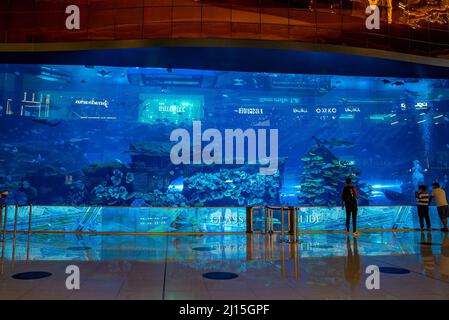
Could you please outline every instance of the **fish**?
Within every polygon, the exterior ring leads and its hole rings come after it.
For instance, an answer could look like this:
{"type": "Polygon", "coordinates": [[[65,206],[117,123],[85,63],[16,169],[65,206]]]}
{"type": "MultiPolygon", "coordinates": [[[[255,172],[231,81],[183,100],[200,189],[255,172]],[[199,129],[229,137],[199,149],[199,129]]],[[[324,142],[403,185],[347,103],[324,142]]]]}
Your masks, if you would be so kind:
{"type": "Polygon", "coordinates": [[[314,136],[311,137],[317,142],[317,144],[320,146],[326,145],[330,147],[339,147],[350,146],[354,145],[354,143],[347,141],[334,139],[330,140],[321,140],[319,139],[314,136]]]}
{"type": "Polygon", "coordinates": [[[92,65],[86,65],[84,67],[89,69],[93,69],[96,67],[92,65]]]}
{"type": "Polygon", "coordinates": [[[407,202],[409,199],[410,198],[406,195],[402,193],[401,193],[386,189],[383,189],[382,191],[387,199],[397,203],[407,203],[407,202]]]}
{"type": "Polygon", "coordinates": [[[428,114],[431,110],[433,108],[429,107],[426,109],[421,111],[424,112],[426,114],[428,114]]]}
{"type": "Polygon", "coordinates": [[[270,121],[269,119],[267,120],[258,122],[255,124],[253,125],[256,126],[270,126],[270,121]]]}
{"type": "Polygon", "coordinates": [[[104,77],[104,78],[111,77],[112,77],[111,73],[112,73],[111,71],[101,70],[97,72],[97,76],[104,77]]]}
{"type": "Polygon", "coordinates": [[[318,90],[319,93],[324,93],[328,92],[328,89],[323,87],[320,87],[318,90]]]}
{"type": "Polygon", "coordinates": [[[330,146],[334,147],[351,146],[355,144],[349,141],[339,140],[334,139],[330,141],[326,141],[326,145],[327,144],[330,146]]]}
{"type": "Polygon", "coordinates": [[[89,141],[89,139],[87,138],[72,138],[68,141],[71,143],[77,143],[89,141]]]}
{"type": "Polygon", "coordinates": [[[40,163],[45,159],[40,155],[42,154],[38,154],[38,156],[34,159],[30,162],[32,163],[40,163]]]}
{"type": "Polygon", "coordinates": [[[46,125],[51,127],[55,127],[59,125],[62,122],[60,121],[53,121],[46,119],[33,119],[33,122],[40,124],[46,125]]]}
{"type": "Polygon", "coordinates": [[[408,94],[418,97],[420,94],[419,92],[406,89],[405,92],[408,94]]]}
{"type": "Polygon", "coordinates": [[[397,81],[391,84],[394,85],[399,86],[404,85],[404,82],[402,81],[397,81]]]}
{"type": "Polygon", "coordinates": [[[4,151],[13,153],[17,153],[18,151],[17,147],[10,144],[3,144],[3,146],[2,146],[4,151]]]}
{"type": "Polygon", "coordinates": [[[391,81],[386,79],[384,79],[381,81],[385,84],[387,84],[391,83],[391,81]]]}

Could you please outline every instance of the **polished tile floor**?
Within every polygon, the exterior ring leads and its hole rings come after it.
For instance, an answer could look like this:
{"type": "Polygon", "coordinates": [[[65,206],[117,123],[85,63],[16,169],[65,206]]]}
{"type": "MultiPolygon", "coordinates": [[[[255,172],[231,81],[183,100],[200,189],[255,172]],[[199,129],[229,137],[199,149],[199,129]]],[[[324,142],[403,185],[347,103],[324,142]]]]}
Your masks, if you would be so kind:
{"type": "Polygon", "coordinates": [[[279,235],[140,236],[82,235],[17,235],[15,240],[10,233],[4,242],[0,242],[2,249],[0,284],[0,299],[242,299],[449,299],[449,236],[439,231],[427,232],[405,232],[363,233],[356,239],[343,233],[301,234],[299,244],[281,243],[279,235]],[[364,283],[369,275],[364,272],[368,265],[408,269],[410,273],[403,274],[380,273],[380,290],[368,290],[364,283]],[[77,265],[80,270],[80,290],[68,290],[65,285],[68,276],[65,272],[68,265],[77,265]],[[30,271],[46,271],[53,274],[49,277],[37,280],[15,280],[11,275],[30,271]],[[211,280],[203,277],[203,273],[216,271],[237,273],[238,278],[230,280],[211,280]]]}

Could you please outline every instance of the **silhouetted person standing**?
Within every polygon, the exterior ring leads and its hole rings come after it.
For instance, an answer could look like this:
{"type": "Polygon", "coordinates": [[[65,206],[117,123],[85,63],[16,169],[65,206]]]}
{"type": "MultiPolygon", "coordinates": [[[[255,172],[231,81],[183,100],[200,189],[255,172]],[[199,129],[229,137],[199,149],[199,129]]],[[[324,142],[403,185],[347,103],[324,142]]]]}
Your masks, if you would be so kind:
{"type": "Polygon", "coordinates": [[[440,230],[447,232],[448,230],[447,224],[447,220],[449,215],[449,208],[448,203],[444,189],[440,188],[440,186],[438,182],[434,182],[436,183],[433,183],[433,188],[429,202],[431,202],[434,198],[436,203],[438,214],[443,225],[443,228],[440,230]]]}
{"type": "Polygon", "coordinates": [[[352,218],[353,232],[354,236],[358,236],[357,226],[356,226],[358,206],[357,203],[358,192],[356,188],[352,185],[352,181],[349,177],[346,180],[346,185],[342,191],[342,209],[346,208],[346,231],[349,232],[350,230],[350,220],[352,214],[352,218]]]}

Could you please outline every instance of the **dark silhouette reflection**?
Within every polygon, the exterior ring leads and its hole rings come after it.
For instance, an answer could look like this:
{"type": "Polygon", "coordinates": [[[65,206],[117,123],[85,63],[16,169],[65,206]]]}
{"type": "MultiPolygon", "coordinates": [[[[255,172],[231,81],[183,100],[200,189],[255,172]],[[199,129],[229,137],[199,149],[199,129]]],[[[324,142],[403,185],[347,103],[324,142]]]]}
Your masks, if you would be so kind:
{"type": "Polygon", "coordinates": [[[358,253],[358,249],[357,240],[354,236],[353,241],[353,248],[351,248],[351,243],[349,235],[347,238],[347,257],[345,261],[345,278],[353,291],[358,285],[360,281],[361,277],[360,262],[360,258],[358,253]]]}
{"type": "Polygon", "coordinates": [[[440,269],[441,279],[445,281],[449,281],[449,240],[448,233],[444,233],[444,237],[442,241],[442,245],[440,263],[440,269]]]}
{"type": "Polygon", "coordinates": [[[435,263],[435,261],[432,250],[432,236],[431,232],[428,232],[426,237],[426,233],[422,232],[421,235],[420,253],[422,258],[421,269],[424,270],[424,275],[432,277],[434,273],[435,263]]]}

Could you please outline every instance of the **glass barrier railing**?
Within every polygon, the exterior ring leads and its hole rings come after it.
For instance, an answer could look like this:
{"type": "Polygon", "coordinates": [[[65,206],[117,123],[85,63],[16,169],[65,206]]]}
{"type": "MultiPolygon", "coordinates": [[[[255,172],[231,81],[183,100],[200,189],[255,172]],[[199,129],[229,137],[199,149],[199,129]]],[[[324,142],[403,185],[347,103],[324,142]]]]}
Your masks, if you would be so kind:
{"type": "Polygon", "coordinates": [[[34,231],[88,232],[118,232],[141,233],[174,232],[246,232],[246,208],[242,207],[218,208],[204,207],[101,207],[89,206],[85,207],[65,206],[8,206],[6,221],[7,230],[14,230],[16,220],[16,231],[26,231],[30,229],[34,231]],[[31,229],[29,221],[29,211],[31,207],[31,229]],[[17,209],[17,220],[16,217],[16,207],[17,209]]]}
{"type": "MultiPolygon", "coordinates": [[[[20,232],[27,231],[78,232],[121,233],[191,233],[244,232],[248,230],[259,231],[264,231],[267,224],[266,208],[262,207],[250,208],[252,221],[247,221],[247,207],[115,207],[75,206],[18,206],[8,205],[2,209],[1,223],[3,228],[6,220],[6,228],[8,232],[15,230],[20,232]]],[[[358,229],[403,229],[418,228],[418,218],[415,206],[360,206],[358,213],[358,229]]],[[[344,230],[346,214],[340,207],[297,207],[299,231],[316,230],[344,230]]],[[[282,219],[280,207],[274,207],[272,211],[272,231],[280,231],[282,219]]],[[[440,226],[438,215],[434,206],[430,208],[430,214],[433,226],[440,226]]],[[[284,207],[284,230],[288,230],[292,220],[285,215],[288,207],[284,207]]]]}

